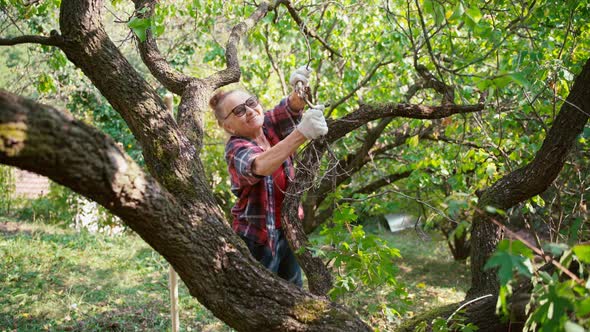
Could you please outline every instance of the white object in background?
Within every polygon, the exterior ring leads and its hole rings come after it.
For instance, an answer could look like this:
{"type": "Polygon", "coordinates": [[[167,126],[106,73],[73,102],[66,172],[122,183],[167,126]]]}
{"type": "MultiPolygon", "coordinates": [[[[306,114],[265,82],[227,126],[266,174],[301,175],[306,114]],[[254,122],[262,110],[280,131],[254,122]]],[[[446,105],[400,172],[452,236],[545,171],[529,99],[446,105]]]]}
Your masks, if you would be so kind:
{"type": "Polygon", "coordinates": [[[169,283],[171,306],[171,312],[172,332],[179,332],[179,323],[178,300],[178,275],[170,264],[169,269],[169,283]]]}

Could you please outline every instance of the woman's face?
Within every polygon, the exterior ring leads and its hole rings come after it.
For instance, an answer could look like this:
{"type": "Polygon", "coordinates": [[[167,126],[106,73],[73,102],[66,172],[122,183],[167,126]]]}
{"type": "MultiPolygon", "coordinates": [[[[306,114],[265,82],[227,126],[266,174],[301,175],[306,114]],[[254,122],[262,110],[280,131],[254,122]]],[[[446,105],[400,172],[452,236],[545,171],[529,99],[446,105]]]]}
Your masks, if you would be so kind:
{"type": "Polygon", "coordinates": [[[254,102],[255,98],[251,99],[253,96],[243,91],[238,90],[230,94],[223,101],[222,105],[224,121],[223,119],[223,127],[232,134],[240,136],[253,137],[259,133],[264,121],[264,116],[262,107],[258,102],[254,102]]]}

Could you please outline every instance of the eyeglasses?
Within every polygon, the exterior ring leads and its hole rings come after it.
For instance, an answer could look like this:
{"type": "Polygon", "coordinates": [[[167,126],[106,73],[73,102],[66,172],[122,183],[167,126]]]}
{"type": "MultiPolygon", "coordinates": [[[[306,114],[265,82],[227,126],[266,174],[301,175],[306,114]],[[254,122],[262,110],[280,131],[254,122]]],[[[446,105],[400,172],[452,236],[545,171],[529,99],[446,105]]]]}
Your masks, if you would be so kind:
{"type": "Polygon", "coordinates": [[[242,104],[240,104],[233,108],[229,113],[224,119],[225,121],[232,113],[237,117],[242,117],[246,112],[247,111],[246,106],[252,109],[256,108],[259,104],[259,103],[256,97],[253,96],[249,98],[242,104]]]}

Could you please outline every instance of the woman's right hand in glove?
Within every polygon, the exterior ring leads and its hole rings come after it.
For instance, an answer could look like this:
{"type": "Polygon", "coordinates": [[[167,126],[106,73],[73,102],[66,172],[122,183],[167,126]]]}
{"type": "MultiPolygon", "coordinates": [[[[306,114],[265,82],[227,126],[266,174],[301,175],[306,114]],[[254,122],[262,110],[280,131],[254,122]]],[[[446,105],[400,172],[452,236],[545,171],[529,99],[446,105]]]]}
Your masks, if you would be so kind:
{"type": "Polygon", "coordinates": [[[297,127],[297,128],[306,138],[310,140],[315,139],[328,133],[328,127],[325,118],[323,114],[324,106],[322,105],[317,105],[316,107],[305,112],[302,117],[301,121],[297,127]]]}

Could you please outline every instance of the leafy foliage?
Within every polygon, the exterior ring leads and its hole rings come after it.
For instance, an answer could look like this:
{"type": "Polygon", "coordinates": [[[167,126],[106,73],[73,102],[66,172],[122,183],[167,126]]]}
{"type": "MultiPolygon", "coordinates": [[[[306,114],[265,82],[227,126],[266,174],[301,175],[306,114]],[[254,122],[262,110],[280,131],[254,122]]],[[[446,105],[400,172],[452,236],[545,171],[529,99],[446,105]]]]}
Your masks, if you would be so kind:
{"type": "Polygon", "coordinates": [[[387,242],[375,235],[365,232],[362,225],[355,224],[357,217],[353,207],[347,204],[342,204],[336,211],[330,225],[324,226],[318,237],[314,239],[314,245],[312,249],[315,254],[329,261],[335,273],[334,287],[329,294],[334,300],[347,294],[358,292],[366,288],[373,289],[386,285],[392,290],[386,297],[389,301],[398,300],[401,306],[393,308],[386,303],[381,305],[374,304],[373,310],[385,311],[392,315],[400,316],[405,310],[405,306],[409,303],[406,298],[407,292],[404,285],[395,278],[399,271],[396,265],[396,259],[402,259],[399,250],[389,246],[387,242]]]}
{"type": "MultiPolygon", "coordinates": [[[[513,271],[517,272],[520,276],[532,281],[534,286],[529,306],[529,317],[526,323],[525,330],[530,331],[555,331],[559,330],[574,331],[581,331],[590,327],[590,308],[588,299],[590,295],[590,280],[583,285],[578,284],[559,270],[551,274],[543,270],[534,270],[531,259],[533,258],[532,251],[520,241],[502,241],[492,258],[486,263],[486,268],[498,268],[501,285],[500,294],[498,301],[499,308],[504,315],[508,315],[508,298],[512,293],[512,285],[518,281],[513,276],[513,271]]],[[[565,251],[559,262],[566,266],[579,266],[573,271],[581,278],[587,277],[589,269],[585,263],[588,258],[588,245],[579,245],[565,251]]]]}
{"type": "MultiPolygon", "coordinates": [[[[367,164],[333,189],[334,193],[318,206],[322,209],[348,196],[356,203],[339,205],[331,225],[323,228],[316,252],[332,262],[339,273],[333,297],[385,283],[397,289],[395,296],[404,296],[403,288],[396,279],[392,259],[399,259],[399,253],[356,224],[357,213],[368,216],[401,211],[420,215],[427,226],[448,230],[449,238],[469,237],[471,209],[477,201],[474,193],[533,159],[570,88],[574,78],[590,54],[590,6],[588,1],[543,0],[528,3],[503,0],[487,3],[473,0],[435,1],[346,1],[334,2],[301,1],[296,4],[306,26],[315,29],[341,56],[332,53],[304,34],[283,7],[269,13],[247,38],[241,48],[242,85],[259,96],[265,106],[272,106],[287,93],[280,82],[293,69],[307,61],[316,71],[313,89],[315,100],[336,105],[325,113],[333,118],[348,114],[363,103],[408,103],[440,105],[442,96],[432,89],[420,89],[406,101],[406,94],[415,83],[423,82],[418,70],[422,66],[437,80],[452,88],[456,104],[474,104],[487,93],[485,112],[432,121],[392,119],[369,152],[367,164]],[[356,193],[362,186],[402,170],[412,170],[412,176],[371,193],[356,193]],[[408,135],[402,144],[395,144],[399,134],[408,135]],[[330,250],[319,249],[328,244],[330,250]]],[[[153,16],[145,18],[121,0],[107,2],[109,20],[127,23],[107,23],[111,34],[117,38],[127,58],[163,96],[164,90],[141,63],[128,36],[130,29],[143,41],[149,29],[157,36],[160,48],[175,69],[200,77],[225,67],[224,49],[231,27],[252,12],[252,7],[236,1],[181,1],[157,5],[153,16]],[[111,17],[111,12],[125,12],[129,17],[121,19],[111,17]]],[[[48,47],[35,48],[18,47],[0,50],[2,59],[0,85],[58,106],[65,106],[77,117],[100,128],[116,140],[136,162],[143,164],[141,150],[123,120],[75,69],[61,52],[48,47]]],[[[544,193],[504,213],[513,224],[538,231],[550,250],[565,251],[580,262],[580,277],[589,262],[587,246],[576,245],[590,238],[586,205],[590,128],[585,128],[558,180],[544,193]]],[[[534,270],[530,252],[516,242],[503,242],[487,267],[498,269],[502,284],[500,308],[505,311],[515,272],[539,285],[532,303],[535,309],[528,327],[576,329],[576,324],[587,327],[588,301],[582,300],[588,288],[576,288],[570,293],[561,278],[534,270]]],[[[21,0],[0,0],[7,35],[46,34],[57,26],[59,0],[43,1],[27,5],[21,0]],[[7,17],[18,21],[18,27],[12,26],[7,17]]],[[[233,202],[223,159],[224,137],[209,114],[205,116],[206,134],[202,159],[218,200],[228,212],[233,202]]],[[[70,192],[57,190],[49,201],[37,200],[27,213],[58,221],[72,215],[66,208],[75,199],[70,192]]],[[[346,160],[366,142],[366,133],[377,127],[377,121],[348,134],[330,147],[336,159],[346,160]]]]}

